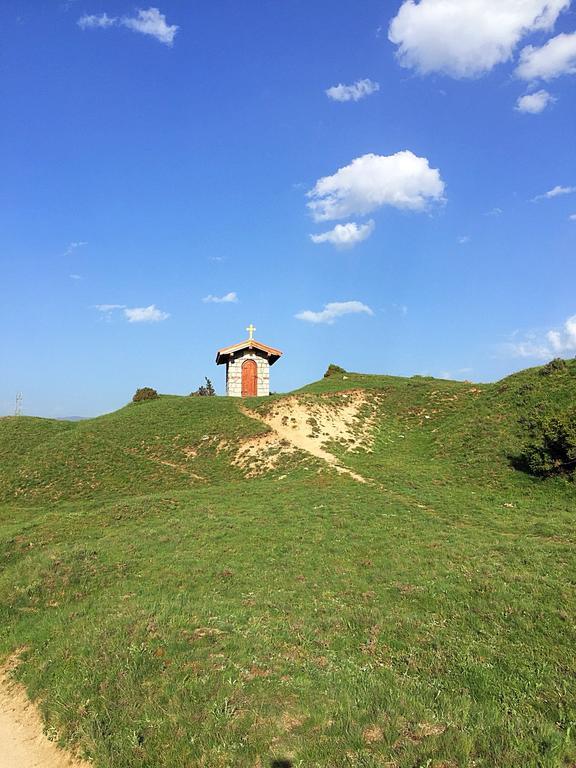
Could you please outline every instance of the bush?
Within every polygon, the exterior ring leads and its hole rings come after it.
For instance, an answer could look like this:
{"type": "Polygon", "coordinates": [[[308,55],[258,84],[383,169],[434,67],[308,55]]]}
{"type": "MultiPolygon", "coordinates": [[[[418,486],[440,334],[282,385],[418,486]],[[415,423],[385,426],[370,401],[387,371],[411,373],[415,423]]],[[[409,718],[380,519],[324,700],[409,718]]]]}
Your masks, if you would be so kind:
{"type": "Polygon", "coordinates": [[[566,360],[559,358],[555,358],[541,368],[540,375],[546,376],[566,372],[568,368],[566,360]]]}
{"type": "Polygon", "coordinates": [[[205,385],[201,385],[198,389],[190,394],[190,396],[215,396],[216,393],[212,384],[211,380],[205,377],[205,385]]]}
{"type": "Polygon", "coordinates": [[[548,477],[558,475],[568,475],[576,478],[576,408],[563,415],[539,418],[530,423],[531,436],[521,454],[519,464],[532,474],[542,477],[548,477]]]}
{"type": "Polygon", "coordinates": [[[154,388],[146,387],[137,389],[137,390],[132,399],[133,402],[139,402],[156,399],[159,397],[158,393],[154,388]]]}
{"type": "Polygon", "coordinates": [[[324,379],[334,375],[341,374],[345,374],[348,372],[343,368],[334,364],[329,364],[328,368],[324,375],[324,379]]]}

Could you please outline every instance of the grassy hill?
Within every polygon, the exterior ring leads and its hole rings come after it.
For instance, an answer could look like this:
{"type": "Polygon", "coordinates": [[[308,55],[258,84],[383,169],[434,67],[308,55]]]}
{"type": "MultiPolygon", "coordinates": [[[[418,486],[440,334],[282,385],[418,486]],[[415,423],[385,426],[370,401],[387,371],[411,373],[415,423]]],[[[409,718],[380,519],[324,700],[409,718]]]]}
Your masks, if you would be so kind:
{"type": "Polygon", "coordinates": [[[564,371],[545,376],[541,368],[527,370],[492,385],[338,373],[289,395],[242,402],[233,399],[161,397],[99,418],[71,423],[21,417],[0,419],[0,655],[24,648],[17,673],[40,704],[50,730],[91,757],[97,768],[200,766],[347,766],[354,768],[552,767],[576,764],[576,661],[574,526],[576,485],[563,479],[539,481],[512,467],[527,434],[521,418],[532,412],[562,412],[576,401],[576,361],[564,371]],[[340,463],[367,480],[360,483],[300,449],[284,450],[285,439],[268,443],[267,417],[283,407],[288,427],[295,404],[307,413],[310,435],[321,441],[321,414],[337,420],[360,390],[357,413],[324,444],[340,463]],[[257,469],[237,459],[243,445],[253,445],[257,469]]]}
{"type": "Polygon", "coordinates": [[[217,451],[220,441],[235,442],[265,430],[240,412],[232,399],[164,396],[155,401],[131,404],[114,413],[88,420],[69,422],[23,418],[0,419],[0,459],[4,470],[0,479],[0,500],[20,499],[25,503],[126,495],[176,488],[186,488],[203,483],[242,477],[241,473],[232,471],[228,451],[217,451]]]}

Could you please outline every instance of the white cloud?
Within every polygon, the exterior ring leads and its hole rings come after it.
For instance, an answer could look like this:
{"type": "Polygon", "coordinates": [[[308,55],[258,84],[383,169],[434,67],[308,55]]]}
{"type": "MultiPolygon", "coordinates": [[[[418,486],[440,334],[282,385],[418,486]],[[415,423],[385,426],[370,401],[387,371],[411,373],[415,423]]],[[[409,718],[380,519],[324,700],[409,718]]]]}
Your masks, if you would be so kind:
{"type": "Polygon", "coordinates": [[[570,194],[576,192],[576,187],[573,186],[569,187],[563,187],[558,185],[554,188],[546,193],[546,198],[553,198],[561,195],[570,194]]]}
{"type": "Polygon", "coordinates": [[[360,225],[354,222],[350,222],[343,225],[339,224],[330,231],[316,235],[310,235],[310,239],[316,244],[325,243],[329,243],[339,248],[350,248],[370,237],[375,228],[375,224],[373,220],[369,220],[366,224],[360,225]]]}
{"type": "Polygon", "coordinates": [[[312,190],[306,194],[310,201],[307,205],[316,221],[325,221],[344,218],[356,214],[367,214],[382,206],[419,211],[424,210],[431,201],[442,201],[445,187],[438,170],[430,168],[428,160],[405,150],[390,156],[367,154],[356,159],[333,175],[319,179],[312,190]]]}
{"type": "Polygon", "coordinates": [[[471,242],[471,237],[467,235],[463,236],[458,237],[458,243],[461,245],[465,245],[471,242]]]}
{"type": "Polygon", "coordinates": [[[124,309],[126,305],[114,304],[99,304],[94,307],[99,311],[105,313],[109,313],[115,310],[124,309]]]}
{"type": "Polygon", "coordinates": [[[549,348],[544,344],[528,339],[523,341],[511,343],[504,345],[505,350],[513,357],[526,358],[532,358],[541,360],[545,360],[551,357],[549,348]]]}
{"type": "Polygon", "coordinates": [[[539,114],[550,104],[554,103],[557,99],[545,90],[540,90],[533,93],[530,93],[520,97],[517,101],[515,109],[519,112],[533,114],[539,114]]]}
{"type": "Polygon", "coordinates": [[[118,23],[118,19],[114,17],[110,17],[105,13],[98,15],[90,15],[86,14],[79,19],[77,23],[82,29],[93,28],[107,28],[115,25],[118,23]]]}
{"type": "Polygon", "coordinates": [[[201,300],[205,303],[237,303],[239,300],[236,292],[230,292],[220,297],[212,295],[208,295],[201,300]]]}
{"type": "Polygon", "coordinates": [[[171,26],[166,23],[166,17],[156,8],[152,7],[147,10],[137,10],[137,17],[124,17],[121,21],[122,25],[134,31],[144,34],[152,36],[160,42],[167,45],[172,45],[175,36],[178,30],[178,26],[174,25],[171,26]]]}
{"type": "Polygon", "coordinates": [[[104,321],[108,323],[112,322],[114,312],[125,309],[125,305],[115,304],[97,304],[94,308],[98,310],[102,315],[104,321]]]}
{"type": "Polygon", "coordinates": [[[560,13],[570,5],[570,0],[419,0],[405,0],[389,28],[389,40],[398,46],[397,57],[402,66],[414,69],[422,74],[441,73],[457,78],[477,77],[489,71],[495,66],[510,59],[516,46],[524,36],[533,31],[551,29],[560,13]]]}
{"type": "Polygon", "coordinates": [[[561,330],[552,330],[547,333],[546,336],[552,350],[555,354],[571,353],[576,351],[576,314],[566,320],[561,330]]]}
{"type": "Polygon", "coordinates": [[[160,310],[154,305],[147,306],[149,307],[124,308],[124,314],[130,323],[149,322],[159,322],[167,319],[170,315],[167,313],[160,310]]]}
{"type": "Polygon", "coordinates": [[[489,216],[499,216],[503,213],[502,209],[498,207],[495,207],[485,213],[484,215],[489,216]]]}
{"type": "Polygon", "coordinates": [[[561,355],[576,353],[576,314],[567,319],[560,329],[553,329],[539,335],[535,334],[527,334],[524,339],[504,345],[505,350],[514,357],[531,358],[546,360],[561,355]]]}
{"type": "Polygon", "coordinates": [[[89,244],[84,241],[75,241],[68,244],[67,248],[63,254],[63,256],[68,256],[72,254],[76,250],[82,247],[84,247],[89,244]]]}
{"type": "Polygon", "coordinates": [[[569,34],[561,34],[549,40],[541,47],[527,46],[521,51],[519,63],[515,73],[519,78],[530,81],[538,79],[549,80],[565,74],[576,74],[576,32],[569,34]]]}
{"type": "Polygon", "coordinates": [[[359,301],[350,301],[346,302],[332,302],[325,305],[322,311],[316,312],[309,310],[305,310],[300,312],[295,315],[297,319],[316,324],[333,324],[337,318],[349,314],[353,314],[364,313],[370,315],[374,314],[371,308],[359,301]]]}
{"type": "Polygon", "coordinates": [[[134,17],[108,17],[106,13],[99,15],[84,15],[78,20],[78,24],[82,29],[95,28],[105,29],[114,26],[122,26],[145,35],[150,35],[162,43],[171,46],[179,27],[167,24],[165,15],[160,12],[158,8],[152,7],[146,10],[138,9],[134,17]]]}
{"type": "Polygon", "coordinates": [[[547,199],[552,199],[559,196],[570,194],[576,192],[576,186],[562,186],[558,185],[553,188],[545,193],[537,196],[532,199],[532,202],[536,202],[540,200],[547,199]]]}
{"type": "Polygon", "coordinates": [[[576,212],[575,214],[571,214],[569,217],[569,220],[574,221],[576,221],[576,212]]]}
{"type": "Polygon", "coordinates": [[[69,277],[70,279],[77,280],[82,280],[82,276],[78,274],[70,274],[69,277]]]}
{"type": "Polygon", "coordinates": [[[332,100],[340,102],[357,101],[379,91],[380,87],[378,83],[368,79],[361,79],[350,85],[341,84],[331,87],[326,90],[326,95],[332,100]]]}

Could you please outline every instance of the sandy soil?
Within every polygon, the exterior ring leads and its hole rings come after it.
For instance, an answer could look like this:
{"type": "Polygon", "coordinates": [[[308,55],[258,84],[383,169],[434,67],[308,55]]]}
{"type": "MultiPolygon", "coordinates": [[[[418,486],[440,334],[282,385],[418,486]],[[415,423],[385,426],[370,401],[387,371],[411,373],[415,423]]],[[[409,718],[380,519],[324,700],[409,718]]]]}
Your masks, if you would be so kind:
{"type": "Polygon", "coordinates": [[[23,687],[9,678],[9,672],[16,662],[12,659],[8,664],[0,668],[0,768],[90,768],[90,764],[76,759],[58,748],[56,744],[48,739],[44,733],[41,719],[35,707],[29,700],[23,687]]]}
{"type": "Polygon", "coordinates": [[[240,447],[237,457],[237,464],[254,467],[254,459],[259,457],[259,469],[267,472],[278,458],[278,454],[270,456],[267,449],[275,448],[279,451],[291,452],[297,449],[310,454],[332,466],[338,473],[345,474],[362,483],[367,482],[364,477],[341,464],[336,457],[325,448],[325,444],[331,441],[339,441],[346,444],[348,450],[363,449],[368,451],[373,425],[370,419],[360,420],[359,411],[366,401],[365,393],[361,392],[341,393],[337,399],[332,398],[312,403],[294,396],[279,400],[264,416],[245,408],[245,414],[266,424],[273,432],[269,435],[247,441],[240,447]]]}

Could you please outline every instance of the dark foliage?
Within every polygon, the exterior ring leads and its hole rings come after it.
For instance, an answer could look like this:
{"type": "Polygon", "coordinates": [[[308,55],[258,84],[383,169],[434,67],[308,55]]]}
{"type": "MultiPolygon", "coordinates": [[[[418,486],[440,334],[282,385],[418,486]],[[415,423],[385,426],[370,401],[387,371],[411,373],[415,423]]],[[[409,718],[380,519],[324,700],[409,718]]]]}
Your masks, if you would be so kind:
{"type": "Polygon", "coordinates": [[[568,371],[568,366],[566,360],[559,358],[555,358],[548,363],[540,369],[540,374],[546,376],[547,376],[568,371]]]}
{"type": "Polygon", "coordinates": [[[190,396],[215,396],[216,394],[215,390],[210,379],[205,376],[205,385],[201,385],[198,389],[190,394],[190,396]]]}
{"type": "Polygon", "coordinates": [[[156,399],[159,397],[158,393],[154,388],[147,387],[137,389],[137,390],[132,399],[133,403],[156,399]]]}
{"type": "Polygon", "coordinates": [[[563,415],[539,417],[529,422],[529,426],[531,435],[522,452],[517,463],[519,467],[537,476],[544,477],[559,475],[564,475],[576,478],[576,408],[563,415]]]}
{"type": "Polygon", "coordinates": [[[334,375],[348,373],[345,369],[337,365],[333,364],[329,364],[328,368],[324,375],[324,379],[334,375]]]}

